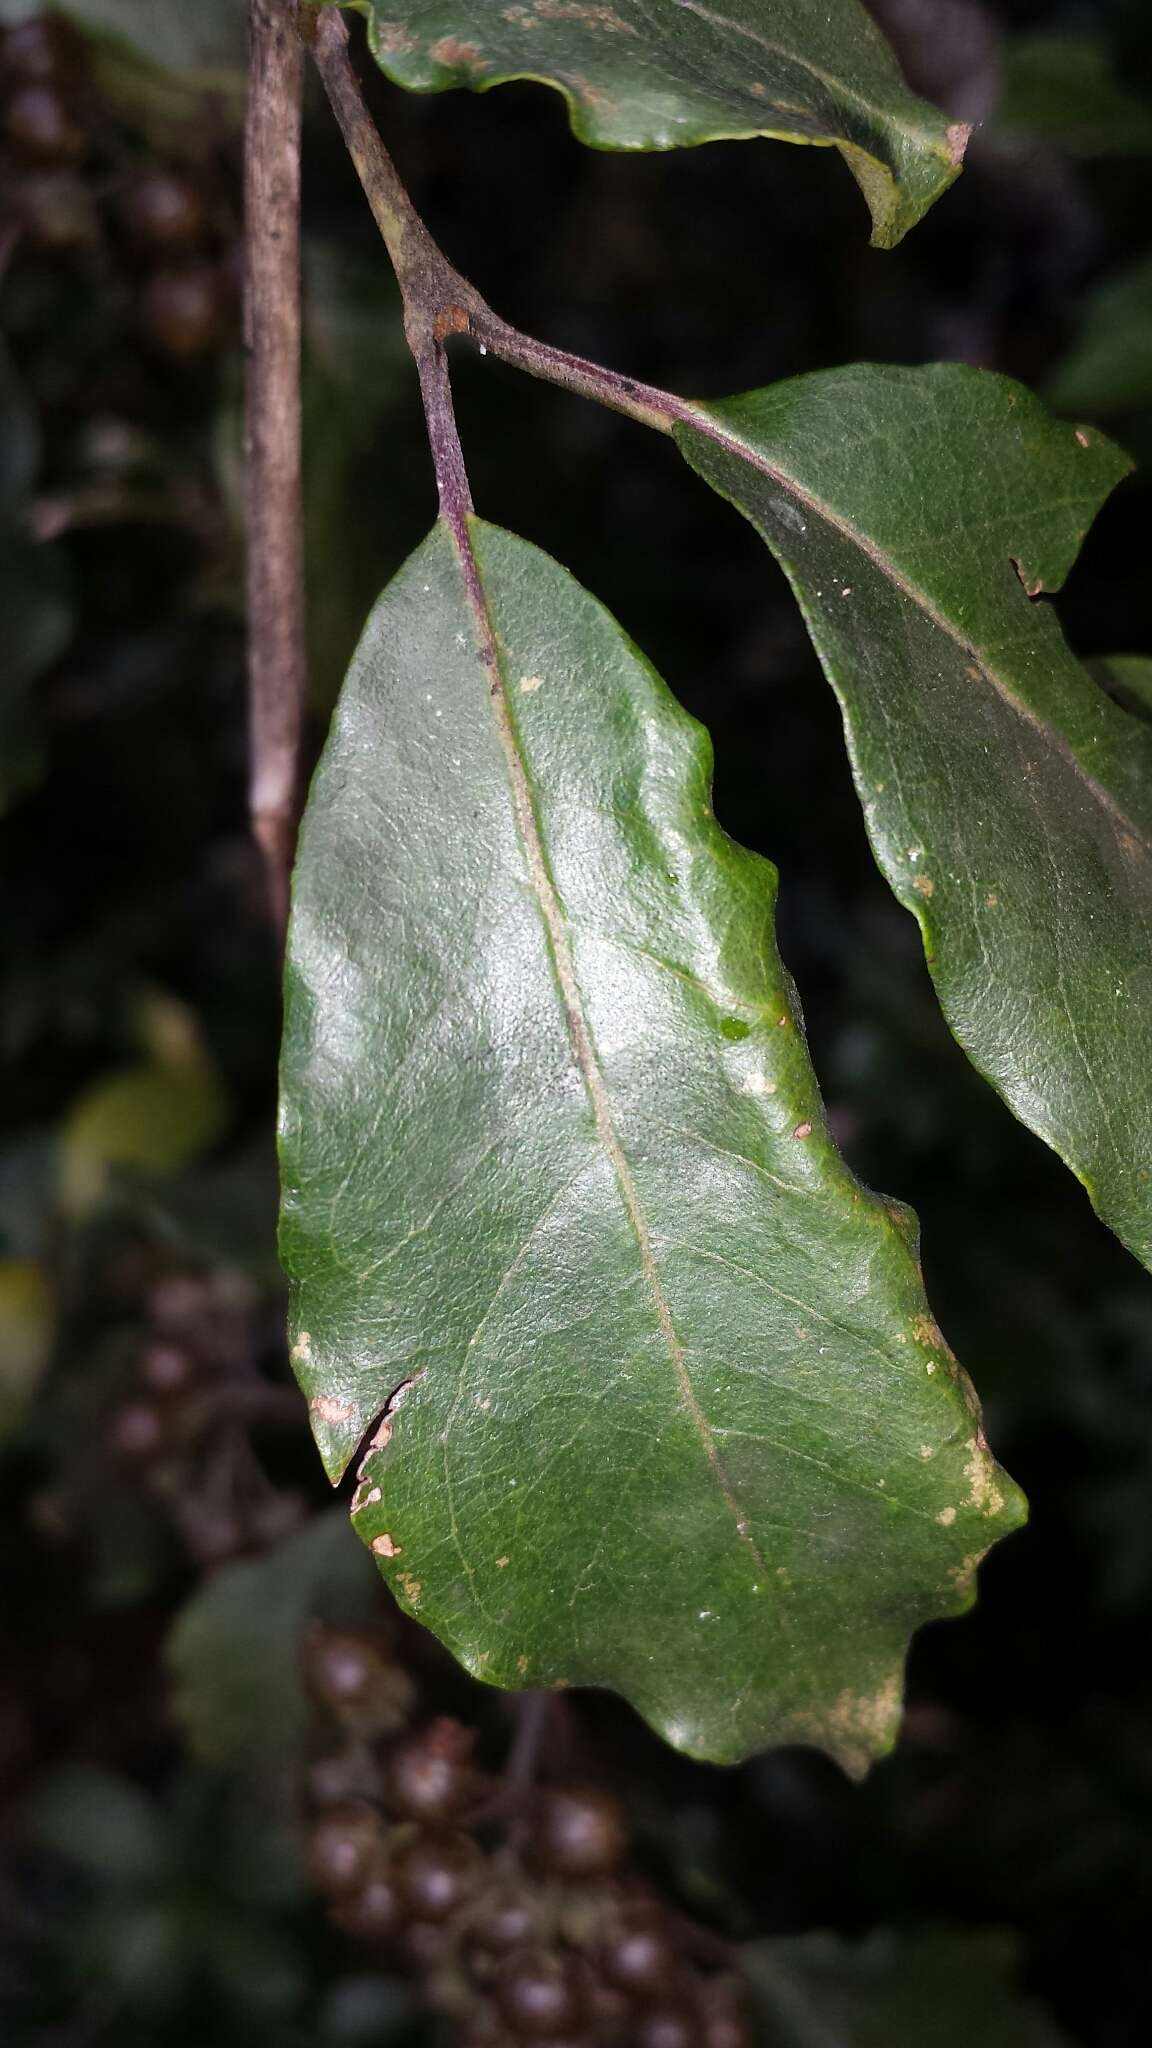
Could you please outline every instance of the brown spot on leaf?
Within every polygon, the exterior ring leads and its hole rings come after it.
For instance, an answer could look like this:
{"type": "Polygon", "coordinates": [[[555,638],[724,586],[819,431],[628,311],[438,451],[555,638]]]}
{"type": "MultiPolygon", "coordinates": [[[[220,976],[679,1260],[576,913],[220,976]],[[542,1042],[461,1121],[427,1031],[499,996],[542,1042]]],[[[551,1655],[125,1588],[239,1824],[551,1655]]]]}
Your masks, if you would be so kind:
{"type": "Polygon", "coordinates": [[[314,1396],[309,1404],[310,1410],[321,1421],[337,1427],[352,1420],[354,1412],[352,1404],[327,1395],[314,1396]]]}
{"type": "Polygon", "coordinates": [[[945,1527],[951,1526],[956,1518],[956,1508],[949,1504],[939,1512],[936,1519],[939,1524],[945,1527]]]}
{"type": "Polygon", "coordinates": [[[430,47],[429,54],[434,61],[445,66],[481,70],[489,68],[489,60],[484,58],[478,45],[445,35],[430,47]]]}
{"type": "Polygon", "coordinates": [[[422,1589],[422,1583],[407,1573],[400,1573],[398,1582],[411,1606],[417,1606],[422,1589]]]}
{"type": "Polygon", "coordinates": [[[945,1342],[943,1334],[935,1320],[926,1314],[914,1318],[911,1327],[911,1333],[915,1342],[929,1348],[944,1348],[945,1342]]]}
{"type": "Polygon", "coordinates": [[[377,1555],[390,1558],[401,1555],[401,1547],[396,1544],[390,1534],[383,1533],[372,1540],[371,1549],[377,1555]]]}
{"type": "Polygon", "coordinates": [[[948,154],[953,164],[958,166],[962,163],[972,130],[971,125],[957,122],[949,125],[945,132],[945,142],[948,154]]]}
{"type": "Polygon", "coordinates": [[[913,881],[913,888],[923,899],[929,899],[934,893],[935,884],[932,878],[926,875],[917,875],[913,881]]]}
{"type": "Polygon", "coordinates": [[[527,1671],[529,1662],[527,1655],[520,1654],[517,1658],[517,1670],[520,1675],[524,1675],[527,1671]]]}
{"type": "Polygon", "coordinates": [[[519,683],[520,690],[524,693],[535,693],[542,685],[542,678],[534,675],[521,677],[519,683]]]}
{"type": "Polygon", "coordinates": [[[811,1122],[805,1121],[794,1127],[792,1135],[797,1139],[803,1140],[811,1135],[813,1127],[811,1122]]]}
{"type": "Polygon", "coordinates": [[[993,892],[989,892],[985,896],[984,900],[986,908],[991,909],[998,907],[999,899],[997,895],[993,892]]]}
{"type": "Polygon", "coordinates": [[[506,1555],[498,1558],[496,1561],[497,1568],[502,1569],[507,1567],[510,1561],[509,1557],[506,1555]]]}
{"type": "Polygon", "coordinates": [[[1087,448],[1090,446],[1088,435],[1078,428],[1075,432],[1075,440],[1081,448],[1087,448]]]}

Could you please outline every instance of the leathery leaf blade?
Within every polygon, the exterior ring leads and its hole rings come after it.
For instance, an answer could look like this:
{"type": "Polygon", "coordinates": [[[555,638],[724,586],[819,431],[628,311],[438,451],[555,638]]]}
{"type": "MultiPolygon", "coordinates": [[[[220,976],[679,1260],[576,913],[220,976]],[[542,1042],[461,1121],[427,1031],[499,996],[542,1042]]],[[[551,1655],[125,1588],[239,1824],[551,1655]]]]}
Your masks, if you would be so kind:
{"type": "Polygon", "coordinates": [[[776,1740],[816,1742],[859,1770],[894,1737],[909,1632],[970,1602],[978,1558],[1023,1512],[980,1437],[973,1396],[927,1311],[909,1213],[863,1190],[833,1149],[773,928],[774,870],[724,837],[709,809],[709,742],[602,608],[547,557],[505,532],[472,521],[466,547],[437,527],[378,602],[350,671],[304,821],[290,941],[282,1111],[283,1254],[292,1282],[293,1356],[330,1474],[339,1476],[370,1429],[353,1518],[398,1596],[478,1676],[505,1686],[608,1685],[625,1694],[675,1745],[729,1761],[776,1740]]]}
{"type": "Polygon", "coordinates": [[[1046,1140],[1082,1179],[1101,1217],[1145,1264],[1152,1266],[1152,728],[1113,699],[1069,650],[1045,593],[1060,588],[1100,502],[1130,465],[1098,431],[1058,423],[1023,387],[994,375],[949,364],[916,371],[867,366],[809,376],[694,411],[700,423],[677,431],[686,458],[754,523],[789,576],[843,711],[856,781],[876,858],[898,897],[918,918],[940,1002],[955,1037],[1024,1123],[1046,1140]]]}
{"type": "Polygon", "coordinates": [[[525,0],[525,4],[470,0],[347,0],[368,18],[371,49],[388,76],[410,90],[433,91],[462,86],[481,91],[513,79],[533,79],[555,87],[567,101],[573,132],[588,145],[615,150],[661,150],[719,140],[764,136],[839,149],[870,206],[875,245],[892,246],[957,176],[969,132],[909,91],[888,46],[859,0],[605,0],[525,0]]]}

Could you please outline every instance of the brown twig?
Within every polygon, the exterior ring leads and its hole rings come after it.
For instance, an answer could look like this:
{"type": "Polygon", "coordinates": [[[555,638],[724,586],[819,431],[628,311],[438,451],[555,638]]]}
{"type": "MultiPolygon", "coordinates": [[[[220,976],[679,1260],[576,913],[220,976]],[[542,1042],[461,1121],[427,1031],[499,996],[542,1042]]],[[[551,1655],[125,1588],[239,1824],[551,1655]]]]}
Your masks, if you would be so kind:
{"type": "Polygon", "coordinates": [[[281,934],[286,926],[289,880],[296,821],[299,755],[305,684],[304,582],[301,503],[300,338],[300,146],[304,52],[296,26],[294,0],[249,0],[249,64],[245,143],[245,253],[244,320],[247,366],[245,419],[250,770],[249,795],[252,829],[264,856],[273,915],[281,934]]]}
{"type": "MultiPolygon", "coordinates": [[[[393,263],[404,301],[406,337],[419,366],[426,365],[450,334],[461,333],[482,350],[539,378],[583,395],[668,434],[678,421],[701,423],[690,405],[672,395],[523,334],[501,319],[441,252],[413,206],[371,117],[350,56],[346,23],[335,6],[321,11],[312,44],[314,58],[352,159],[393,263]]],[[[438,380],[433,391],[422,366],[426,403],[446,391],[446,382],[438,380]]],[[[429,412],[429,427],[435,441],[435,420],[429,412]]]]}

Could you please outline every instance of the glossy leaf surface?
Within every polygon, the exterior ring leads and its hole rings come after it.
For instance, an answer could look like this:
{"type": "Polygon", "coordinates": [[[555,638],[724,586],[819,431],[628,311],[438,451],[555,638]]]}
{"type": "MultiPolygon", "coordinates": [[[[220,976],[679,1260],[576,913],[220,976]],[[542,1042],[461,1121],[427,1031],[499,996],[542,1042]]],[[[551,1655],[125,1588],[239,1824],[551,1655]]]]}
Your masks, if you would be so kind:
{"type": "Polygon", "coordinates": [[[575,134],[588,145],[617,150],[661,150],[719,140],[765,136],[838,148],[860,185],[872,213],[874,243],[891,247],[957,176],[968,132],[910,92],[885,41],[858,0],[631,0],[585,5],[562,0],[528,0],[522,5],[435,0],[401,6],[396,0],[353,0],[368,18],[371,49],[390,78],[411,90],[432,91],[461,86],[482,90],[513,79],[533,78],[562,92],[575,134]]]}
{"type": "Polygon", "coordinates": [[[1026,391],[1006,379],[952,365],[909,371],[866,366],[802,378],[699,410],[708,427],[679,433],[687,459],[753,521],[788,574],[844,713],[854,772],[876,858],[900,900],[917,916],[942,1007],[956,1038],[1021,1118],[1062,1156],[1086,1185],[1101,1216],[1145,1263],[1152,1264],[1152,731],[1108,697],[1067,648],[1053,609],[1036,597],[1060,587],[1098,505],[1129,465],[1099,433],[1056,423],[1026,391]]]}
{"type": "Polygon", "coordinates": [[[283,1257],[293,1283],[293,1356],[330,1474],[339,1476],[370,1429],[353,1515],[400,1599],[480,1677],[505,1685],[607,1684],[625,1693],[672,1742],[703,1756],[731,1760],[778,1739],[820,1742],[857,1769],[893,1739],[909,1631],[968,1602],[979,1555],[1021,1517],[1019,1495],[988,1458],[967,1386],[926,1309],[910,1215],[863,1190],[833,1149],[773,928],[774,870],[726,840],[709,809],[709,744],[608,615],[547,556],[502,531],[475,523],[465,560],[438,527],[376,606],[350,672],[303,824],[290,942],[282,1105],[283,1257]]]}

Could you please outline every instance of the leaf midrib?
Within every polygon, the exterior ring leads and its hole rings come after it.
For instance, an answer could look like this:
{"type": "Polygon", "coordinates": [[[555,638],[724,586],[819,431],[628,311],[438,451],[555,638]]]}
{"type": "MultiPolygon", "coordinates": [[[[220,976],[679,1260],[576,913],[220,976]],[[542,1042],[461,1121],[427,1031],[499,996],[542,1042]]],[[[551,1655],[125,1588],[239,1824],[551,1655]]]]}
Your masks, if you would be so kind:
{"type": "Polygon", "coordinates": [[[972,661],[1003,702],[1063,757],[1092,797],[1108,815],[1114,826],[1144,847],[1148,846],[1148,834],[1143,825],[1134,821],[1112,793],[1089,772],[1067,737],[1023,700],[999,674],[990,659],[876,543],[783,468],[721,426],[715,416],[687,402],[676,410],[679,423],[698,431],[779,486],[852,545],[972,661]]]}
{"type": "MultiPolygon", "coordinates": [[[[739,22],[702,4],[702,0],[672,0],[675,6],[718,29],[732,33],[756,44],[770,55],[782,58],[808,74],[835,97],[860,107],[881,129],[895,129],[926,144],[934,153],[944,159],[945,151],[928,126],[916,127],[910,122],[885,110],[867,95],[834,73],[830,73],[801,53],[773,40],[748,24],[739,22]]],[[[881,163],[881,168],[892,178],[892,166],[881,163]]],[[[893,79],[893,86],[903,89],[903,81],[893,79]]],[[[866,26],[873,27],[871,18],[866,15],[866,26]]]]}
{"type": "Polygon", "coordinates": [[[683,1405],[692,1422],[719,1493],[731,1515],[737,1536],[748,1546],[761,1572],[769,1570],[725,1469],[711,1426],[699,1403],[659,1273],[651,1232],[629,1161],[615,1127],[607,1085],[586,1019],[563,912],[547,861],[526,765],[509,709],[496,633],[482,576],[472,542],[471,520],[444,522],[460,564],[509,781],[515,818],[531,883],[549,945],[575,1060],[592,1109],[597,1135],[612,1166],[666,1350],[673,1367],[683,1405]]]}

